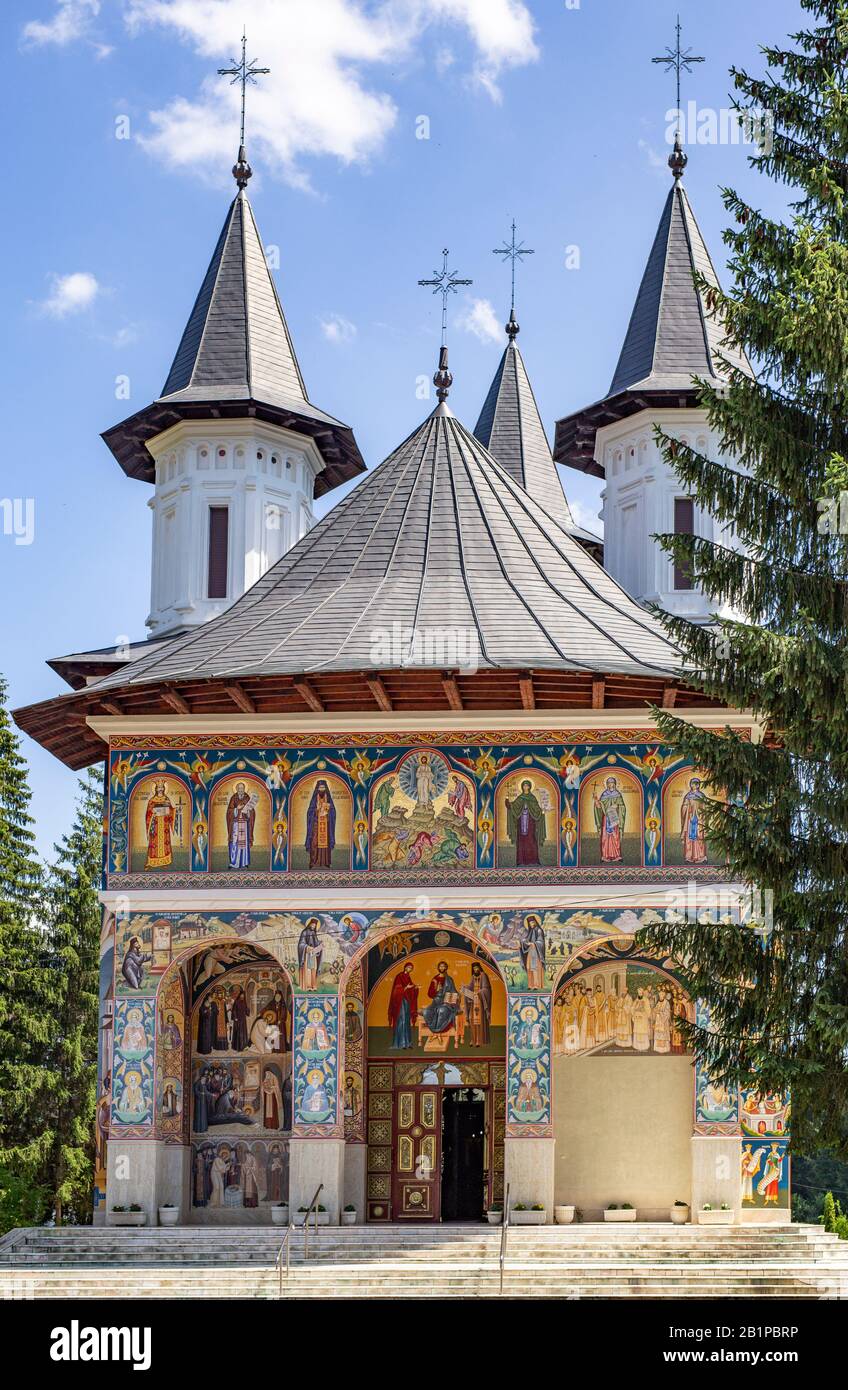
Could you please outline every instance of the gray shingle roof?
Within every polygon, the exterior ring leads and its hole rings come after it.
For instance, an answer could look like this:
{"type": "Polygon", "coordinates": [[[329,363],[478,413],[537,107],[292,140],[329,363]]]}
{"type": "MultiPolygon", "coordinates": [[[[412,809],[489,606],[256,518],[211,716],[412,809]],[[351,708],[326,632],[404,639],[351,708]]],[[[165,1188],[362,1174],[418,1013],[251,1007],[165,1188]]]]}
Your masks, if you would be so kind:
{"type": "Polygon", "coordinates": [[[181,418],[238,417],[254,416],[313,437],[326,466],[316,479],[316,496],[364,471],[364,464],[350,428],[310,403],[280,301],[265,255],[253,211],[244,189],[240,189],[230,207],[161,394],[152,404],[102,435],[126,473],[153,482],[153,462],[145,442],[181,418]]]}
{"type": "Polygon", "coordinates": [[[574,522],[562,488],[523,359],[514,337],[510,335],[474,430],[475,436],[517,483],[548,511],[566,530],[573,531],[574,522]]]}
{"type": "Polygon", "coordinates": [[[421,651],[412,662],[386,655],[385,641],[393,632],[455,630],[471,633],[479,648],[479,667],[536,668],[675,676],[681,664],[660,623],[635,602],[470,434],[445,405],[440,405],[398,449],[333,508],[313,529],[226,612],[197,631],[156,645],[157,649],[98,682],[92,689],[176,679],[441,666],[451,664],[442,651],[421,651]]]}
{"type": "Polygon", "coordinates": [[[670,189],[635,303],[616,369],[607,396],[613,396],[624,390],[664,389],[690,385],[692,376],[722,377],[719,355],[750,372],[746,359],[732,348],[722,344],[723,331],[718,320],[708,314],[702,296],[693,283],[693,271],[700,273],[711,284],[718,287],[718,279],[681,181],[676,180],[670,189]]]}

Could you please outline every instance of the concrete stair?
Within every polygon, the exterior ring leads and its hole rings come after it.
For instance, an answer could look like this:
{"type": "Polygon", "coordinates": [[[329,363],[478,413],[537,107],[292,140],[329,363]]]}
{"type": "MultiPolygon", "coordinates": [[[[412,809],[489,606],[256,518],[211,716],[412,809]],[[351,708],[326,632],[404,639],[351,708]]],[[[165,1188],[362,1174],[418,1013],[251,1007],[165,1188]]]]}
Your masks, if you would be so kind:
{"type": "MultiPolygon", "coordinates": [[[[17,1230],[0,1241],[0,1296],[7,1298],[240,1298],[341,1299],[498,1298],[500,1228],[443,1225],[436,1227],[322,1227],[310,1234],[309,1259],[304,1261],[302,1230],[291,1235],[290,1271],[280,1279],[275,1263],[285,1232],[273,1227],[144,1229],[82,1228],[17,1230]]],[[[642,1298],[653,1299],[843,1298],[848,1296],[848,1245],[815,1226],[749,1227],[706,1227],[640,1223],[630,1226],[510,1227],[504,1278],[504,1296],[515,1298],[596,1299],[642,1298]]]]}

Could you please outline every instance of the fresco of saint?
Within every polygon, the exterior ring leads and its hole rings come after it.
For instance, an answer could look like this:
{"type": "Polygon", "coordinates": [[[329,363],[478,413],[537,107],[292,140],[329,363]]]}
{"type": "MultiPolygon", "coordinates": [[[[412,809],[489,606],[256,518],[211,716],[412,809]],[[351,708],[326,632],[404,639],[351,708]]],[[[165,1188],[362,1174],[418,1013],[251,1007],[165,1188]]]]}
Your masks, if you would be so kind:
{"type": "Polygon", "coordinates": [[[244,782],[239,782],[227,805],[226,818],[229,859],[229,868],[234,869],[250,868],[250,859],[253,842],[256,810],[255,798],[248,794],[244,782]]]}
{"type": "Polygon", "coordinates": [[[318,974],[323,954],[318,932],[319,922],[317,918],[310,918],[300,935],[297,948],[298,966],[298,985],[300,989],[307,992],[316,990],[318,984],[318,974]]]}
{"type": "Polygon", "coordinates": [[[544,989],[545,943],[544,931],[537,915],[528,915],[522,930],[519,946],[521,959],[527,978],[527,986],[531,991],[544,989]]]}
{"type": "Polygon", "coordinates": [[[154,793],[147,805],[145,812],[145,826],[147,837],[147,853],[145,868],[150,869],[170,867],[173,861],[172,840],[175,828],[175,808],[167,793],[164,781],[155,782],[154,793]]]}
{"type": "Polygon", "coordinates": [[[683,849],[684,861],[688,863],[703,863],[707,857],[707,848],[705,832],[703,803],[705,799],[700,778],[694,777],[689,782],[689,789],[683,797],[681,803],[681,838],[683,849]]]}
{"type": "Polygon", "coordinates": [[[321,779],[316,784],[307,810],[305,848],[308,852],[310,869],[331,868],[332,852],[335,847],[336,809],[333,798],[326,780],[321,779]]]}
{"type": "Polygon", "coordinates": [[[418,1010],[418,987],[412,979],[412,964],[406,963],[394,979],[389,1002],[388,1017],[389,1026],[392,1030],[392,1048],[400,1050],[412,1047],[412,1029],[417,1022],[418,1010]]]}
{"type": "Polygon", "coordinates": [[[509,838],[515,847],[516,855],[516,866],[537,866],[541,864],[540,851],[545,839],[545,816],[530,780],[525,778],[520,785],[520,794],[514,798],[505,800],[508,818],[507,829],[509,838]]]}
{"type": "Polygon", "coordinates": [[[469,984],[463,986],[461,991],[466,1018],[471,1030],[471,1046],[477,1047],[490,1042],[490,1031],[492,1000],[491,982],[479,962],[473,962],[471,969],[471,978],[469,984]]]}
{"type": "Polygon", "coordinates": [[[596,783],[592,790],[595,824],[599,835],[601,863],[622,862],[622,837],[626,823],[626,806],[615,776],[606,777],[603,791],[598,795],[596,783]]]}

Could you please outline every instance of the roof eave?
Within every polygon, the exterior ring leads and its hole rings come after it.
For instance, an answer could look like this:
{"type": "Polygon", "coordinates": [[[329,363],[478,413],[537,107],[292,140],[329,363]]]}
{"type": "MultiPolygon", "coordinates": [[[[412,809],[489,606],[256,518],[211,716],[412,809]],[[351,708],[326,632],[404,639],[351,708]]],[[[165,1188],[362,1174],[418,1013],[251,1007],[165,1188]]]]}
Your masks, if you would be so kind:
{"type": "Polygon", "coordinates": [[[604,478],[605,470],[595,459],[594,454],[597,431],[604,426],[615,423],[647,409],[692,408],[700,404],[700,390],[693,385],[671,388],[631,388],[597,402],[557,421],[555,426],[554,459],[558,462],[593,476],[604,478]]]}
{"type": "Polygon", "coordinates": [[[147,442],[182,420],[196,421],[252,418],[306,435],[313,440],[324,461],[324,467],[316,477],[314,494],[316,498],[365,472],[366,466],[351,428],[336,421],[318,419],[300,412],[294,407],[275,406],[252,398],[226,400],[212,399],[182,401],[159,399],[100,435],[127,476],[151,483],[155,482],[155,466],[147,442]]]}

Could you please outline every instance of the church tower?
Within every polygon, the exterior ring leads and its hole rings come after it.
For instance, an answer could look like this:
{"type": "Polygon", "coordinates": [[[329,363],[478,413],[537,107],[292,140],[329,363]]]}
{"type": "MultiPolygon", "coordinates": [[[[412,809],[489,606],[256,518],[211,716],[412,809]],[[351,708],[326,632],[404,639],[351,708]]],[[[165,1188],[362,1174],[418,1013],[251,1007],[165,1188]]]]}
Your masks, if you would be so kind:
{"type": "Polygon", "coordinates": [[[667,612],[704,622],[716,608],[710,598],[693,586],[691,580],[652,537],[659,533],[691,533],[734,546],[733,532],[719,524],[682,490],[681,483],[663,458],[653,432],[657,426],[714,460],[726,462],[717,433],[711,429],[692,378],[697,376],[717,388],[726,376],[725,361],[750,375],[750,366],[745,357],[723,341],[723,326],[707,308],[705,293],[695,286],[695,273],[718,288],[718,279],[681,180],[688,159],[676,140],[669,162],[673,177],[610,387],[603,399],[557,422],[554,459],[603,479],[604,556],[606,568],[637,600],[659,603],[667,612]]]}
{"type": "Polygon", "coordinates": [[[311,404],[245,187],[252,173],[242,144],[233,173],[238,186],[160,396],[153,403],[104,433],[104,440],[128,476],[153,484],[151,605],[147,625],[153,638],[198,627],[230,606],[313,526],[313,500],[364,471],[365,466],[351,429],[311,404]]]}

